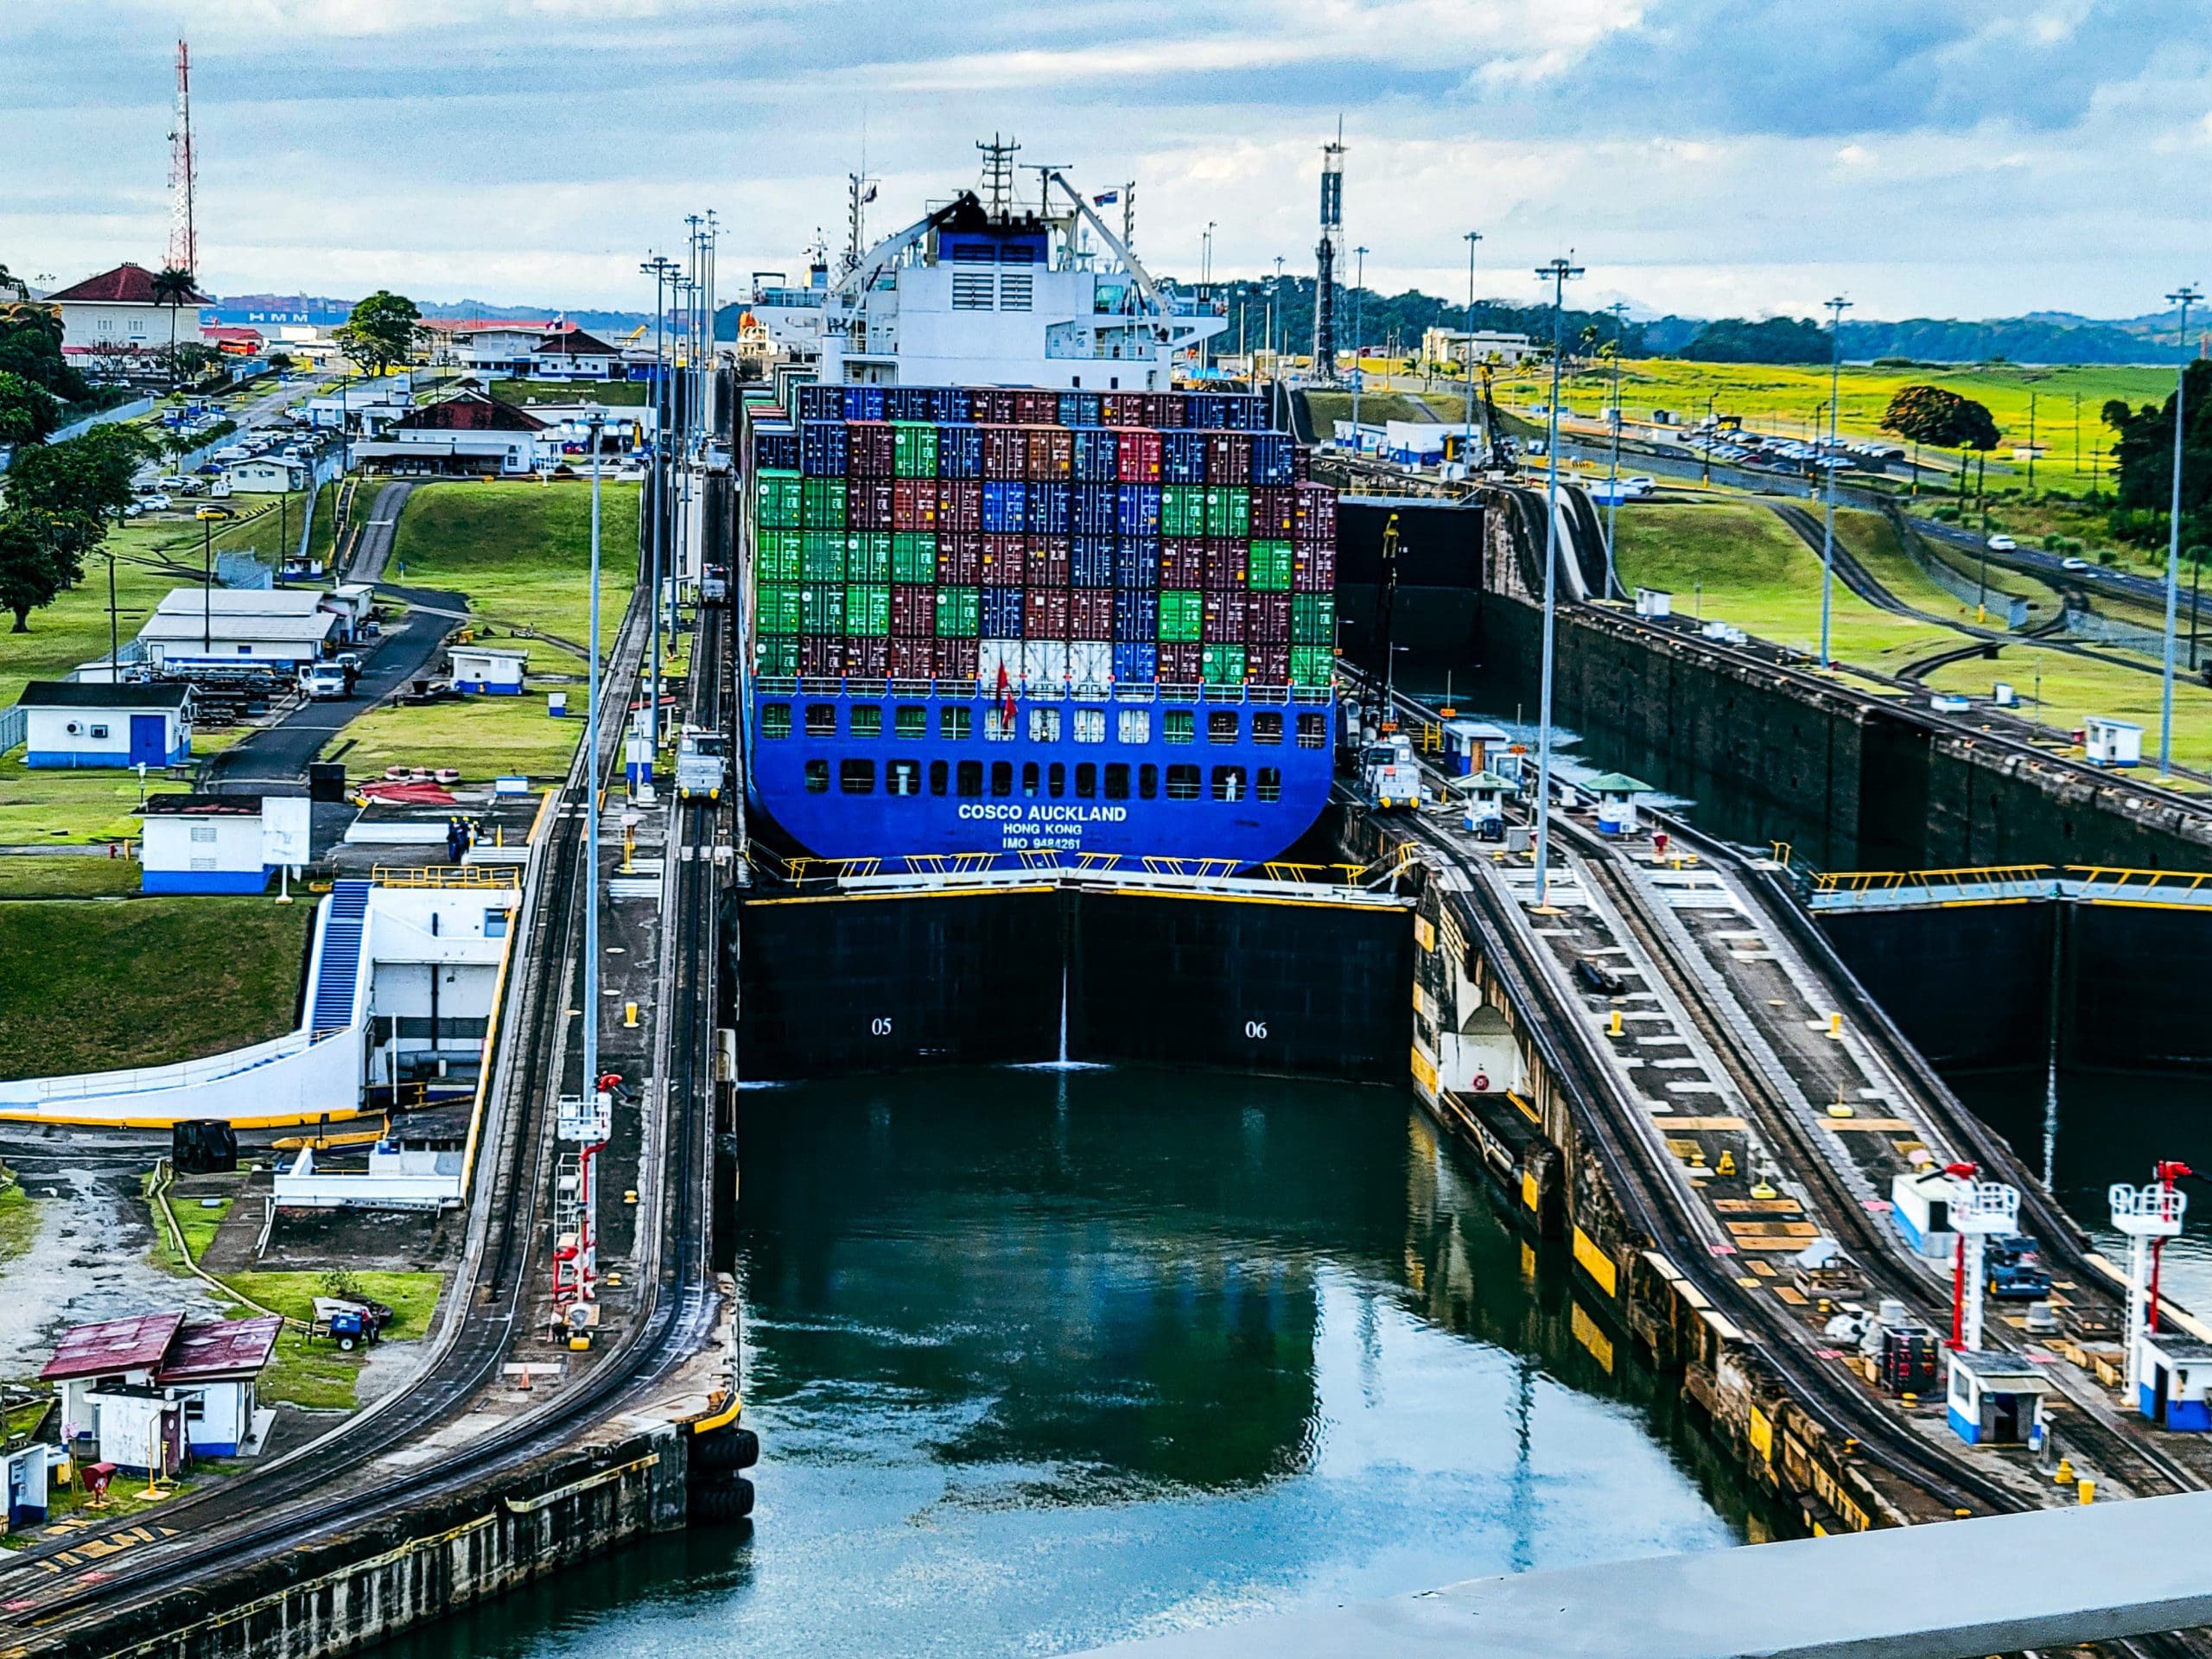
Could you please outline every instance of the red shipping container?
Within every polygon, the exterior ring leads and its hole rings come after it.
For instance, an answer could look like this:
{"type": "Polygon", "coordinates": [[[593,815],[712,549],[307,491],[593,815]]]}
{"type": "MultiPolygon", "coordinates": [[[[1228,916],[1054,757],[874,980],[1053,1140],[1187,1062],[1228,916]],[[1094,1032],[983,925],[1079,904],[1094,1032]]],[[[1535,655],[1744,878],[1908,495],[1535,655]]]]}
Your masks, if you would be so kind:
{"type": "Polygon", "coordinates": [[[802,637],[800,646],[800,672],[806,676],[834,677],[844,672],[844,636],[810,634],[802,637]]]}
{"type": "Polygon", "coordinates": [[[982,536],[982,583],[988,586],[1013,587],[1024,584],[1027,563],[1026,536],[987,533],[982,536]]]}
{"type": "Polygon", "coordinates": [[[1300,484],[1310,480],[1310,475],[1311,447],[1294,444],[1294,479],[1300,484]]]}
{"type": "Polygon", "coordinates": [[[1027,586],[1065,588],[1071,582],[1071,538],[1065,536],[1034,536],[1027,537],[1027,586]]]}
{"type": "Polygon", "coordinates": [[[981,584],[981,535],[971,537],[963,534],[950,537],[940,536],[938,539],[938,580],[942,586],[977,586],[981,584]]]}
{"type": "Polygon", "coordinates": [[[1038,390],[1016,390],[1014,394],[1015,420],[1023,425],[1048,425],[1057,423],[1058,416],[1058,393],[1038,390]]]}
{"type": "Polygon", "coordinates": [[[1134,430],[1122,433],[1116,446],[1117,480],[1124,484],[1159,483],[1162,476],[1162,442],[1159,432],[1149,430],[1134,430]]]}
{"type": "Polygon", "coordinates": [[[939,678],[973,680],[976,676],[979,659],[979,641],[975,638],[940,639],[937,641],[937,672],[939,678]]]}
{"type": "Polygon", "coordinates": [[[1243,590],[1247,583],[1249,543],[1243,539],[1210,537],[1204,539],[1203,587],[1210,592],[1243,590]]]}
{"type": "Polygon", "coordinates": [[[1027,434],[1026,429],[1010,426],[985,428],[983,440],[983,479],[995,481],[1018,481],[1027,476],[1027,434]]]}
{"type": "Polygon", "coordinates": [[[1071,608],[1069,589],[1052,588],[1032,588],[1026,590],[1024,606],[1024,638],[1032,640],[1065,640],[1070,637],[1071,608]]]}
{"type": "Polygon", "coordinates": [[[1205,644],[1243,645],[1247,638],[1247,620],[1245,596],[1242,592],[1208,592],[1203,597],[1203,638],[1205,644]]]}
{"type": "Polygon", "coordinates": [[[934,532],[938,528],[938,487],[934,480],[900,479],[893,484],[892,528],[899,531],[934,532]]]}
{"type": "Polygon", "coordinates": [[[1207,478],[1210,483],[1236,486],[1249,485],[1251,473],[1252,447],[1250,435],[1244,433],[1218,432],[1206,436],[1207,478]]]}
{"type": "Polygon", "coordinates": [[[1164,589],[1194,589],[1201,587],[1204,578],[1204,541],[1196,537],[1168,537],[1162,540],[1160,587],[1164,589]]]}
{"type": "Polygon", "coordinates": [[[1255,645],[1288,645],[1291,637],[1291,595],[1286,592],[1248,593],[1246,599],[1246,622],[1248,642],[1255,645]]]}
{"type": "Polygon", "coordinates": [[[900,679],[930,679],[936,674],[937,650],[941,642],[927,637],[902,638],[894,635],[889,641],[889,673],[892,677],[900,679]]]}
{"type": "Polygon", "coordinates": [[[1336,543],[1336,493],[1326,486],[1302,485],[1294,488],[1294,540],[1300,544],[1333,546],[1336,543]]]}
{"type": "Polygon", "coordinates": [[[892,588],[891,626],[893,636],[925,638],[934,635],[936,622],[936,589],[931,586],[915,583],[895,584],[892,588]]]}
{"type": "Polygon", "coordinates": [[[845,641],[845,672],[851,677],[877,678],[887,677],[889,671],[889,639],[882,636],[848,636],[845,641]]]}
{"type": "Polygon", "coordinates": [[[888,530],[893,528],[894,501],[893,486],[890,480],[866,480],[855,479],[849,482],[848,489],[848,524],[850,528],[862,530],[888,530]]]}
{"type": "Polygon", "coordinates": [[[1033,481],[1047,481],[1053,477],[1050,448],[1051,429],[1033,427],[1025,429],[1026,453],[1024,478],[1033,481]]]}
{"type": "Polygon", "coordinates": [[[981,531],[981,480],[941,480],[938,486],[938,528],[940,534],[954,531],[981,531]]]}
{"type": "Polygon", "coordinates": [[[1102,588],[1071,588],[1071,638],[1077,640],[1108,641],[1114,638],[1114,589],[1102,588]]]}
{"type": "Polygon", "coordinates": [[[1160,429],[1180,429],[1186,425],[1186,404],[1181,395],[1173,392],[1143,394],[1146,425],[1160,429]]]}
{"type": "Polygon", "coordinates": [[[976,423],[1009,425],[1015,421],[1015,395],[1010,388],[976,388],[970,392],[973,416],[976,423]]]}
{"type": "Polygon", "coordinates": [[[890,478],[894,471],[895,440],[890,425],[878,422],[851,423],[848,427],[849,475],[856,478],[890,478]]]}
{"type": "Polygon", "coordinates": [[[1290,647],[1286,645],[1250,645],[1247,653],[1248,679],[1257,684],[1277,686],[1287,684],[1289,679],[1290,647]]]}
{"type": "Polygon", "coordinates": [[[1293,587],[1294,591],[1304,593],[1332,593],[1336,588],[1337,553],[1333,547],[1301,547],[1294,550],[1293,566],[1293,587]]]}
{"type": "Polygon", "coordinates": [[[1250,535],[1253,540],[1289,540],[1294,536],[1295,519],[1295,492],[1289,487],[1254,487],[1250,493],[1250,535]]]}
{"type": "Polygon", "coordinates": [[[1197,642],[1163,642],[1158,646],[1157,678],[1162,683],[1196,684],[1201,678],[1203,645],[1197,642]]]}

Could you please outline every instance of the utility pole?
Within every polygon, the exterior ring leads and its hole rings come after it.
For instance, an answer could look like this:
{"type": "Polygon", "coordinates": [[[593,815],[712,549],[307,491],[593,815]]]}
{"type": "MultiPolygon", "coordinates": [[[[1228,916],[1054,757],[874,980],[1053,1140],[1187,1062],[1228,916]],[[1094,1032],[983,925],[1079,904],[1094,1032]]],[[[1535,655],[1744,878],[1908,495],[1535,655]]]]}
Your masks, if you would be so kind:
{"type": "Polygon", "coordinates": [[[670,335],[673,333],[678,265],[664,256],[657,254],[639,268],[656,281],[656,423],[652,537],[647,548],[645,576],[655,622],[654,646],[649,683],[654,697],[654,718],[658,721],[658,632],[659,582],[670,556],[674,499],[672,460],[678,402],[672,385],[675,356],[670,335]]]}
{"type": "Polygon", "coordinates": [[[2170,777],[2171,771],[2176,633],[2182,499],[2186,372],[2191,359],[2187,334],[2189,306],[2202,295],[2191,285],[2188,284],[2164,297],[2179,307],[2178,334],[2180,351],[2177,363],[2169,547],[2164,600],[2162,661],[2160,776],[2170,777]]]}
{"type": "Polygon", "coordinates": [[[1363,384],[1363,261],[1369,248],[1362,245],[1355,249],[1356,268],[1354,296],[1354,361],[1352,375],[1351,422],[1354,427],[1354,446],[1357,450],[1361,396],[1363,384]]]}
{"type": "Polygon", "coordinates": [[[1539,279],[1551,279],[1554,287],[1552,384],[1548,413],[1547,499],[1542,645],[1541,660],[1539,755],[1535,907],[1539,912],[1548,910],[1548,877],[1549,795],[1553,736],[1552,720],[1558,552],[1558,486],[1559,404],[1563,346],[1563,296],[1565,282],[1584,273],[1563,257],[1536,270],[1539,279]]]}
{"type": "Polygon", "coordinates": [[[1618,300],[1607,308],[1616,320],[1613,359],[1611,459],[1605,537],[1607,585],[1605,598],[1611,599],[1618,585],[1616,575],[1616,550],[1617,518],[1619,498],[1619,466],[1621,437],[1624,422],[1621,404],[1621,361],[1627,302],[1618,300]]]}
{"type": "Polygon", "coordinates": [[[585,853],[582,1009],[582,1094],[587,1104],[595,1102],[599,1082],[599,961],[600,815],[599,732],[601,677],[601,443],[605,412],[594,407],[586,416],[591,453],[591,495],[588,645],[585,786],[585,853]]]}
{"type": "Polygon", "coordinates": [[[2031,499],[2034,493],[2034,479],[2037,454],[2037,394],[2031,392],[2031,421],[2026,483],[2029,496],[2031,499]]]}
{"type": "Polygon", "coordinates": [[[1471,453],[1475,398],[1475,367],[1476,245],[1483,238],[1479,232],[1471,230],[1464,233],[1468,248],[1468,296],[1466,314],[1465,377],[1465,398],[1461,461],[1465,466],[1471,453]]]}
{"type": "Polygon", "coordinates": [[[1826,302],[1831,315],[1832,357],[1831,393],[1828,404],[1828,441],[1820,458],[1825,474],[1825,503],[1822,557],[1823,569],[1820,641],[1821,672],[1827,672],[1833,660],[1831,626],[1833,601],[1836,459],[1837,407],[1840,396],[1840,327],[1841,315],[1851,305],[1848,300],[1839,296],[1826,302]]]}

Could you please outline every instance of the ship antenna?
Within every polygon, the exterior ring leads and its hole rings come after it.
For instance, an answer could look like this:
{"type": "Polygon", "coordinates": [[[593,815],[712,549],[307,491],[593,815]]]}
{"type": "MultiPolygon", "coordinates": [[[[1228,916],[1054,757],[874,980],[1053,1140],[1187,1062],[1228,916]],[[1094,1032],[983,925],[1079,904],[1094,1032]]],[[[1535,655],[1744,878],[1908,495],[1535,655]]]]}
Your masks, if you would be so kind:
{"type": "Polygon", "coordinates": [[[1014,157],[1020,147],[1017,140],[995,134],[991,141],[977,143],[976,147],[984,156],[983,185],[988,207],[994,217],[1005,218],[1013,208],[1014,157]]]}

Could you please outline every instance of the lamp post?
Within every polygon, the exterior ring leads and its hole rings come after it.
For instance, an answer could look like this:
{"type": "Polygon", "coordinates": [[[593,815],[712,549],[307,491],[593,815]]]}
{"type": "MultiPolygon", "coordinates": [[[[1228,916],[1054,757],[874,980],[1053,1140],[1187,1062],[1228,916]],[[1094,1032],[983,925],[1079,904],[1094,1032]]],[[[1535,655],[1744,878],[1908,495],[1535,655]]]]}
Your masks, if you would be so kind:
{"type": "Polygon", "coordinates": [[[1558,492],[1559,400],[1560,393],[1564,283],[1584,273],[1563,257],[1536,270],[1539,279],[1551,279],[1554,287],[1552,383],[1548,420],[1548,472],[1542,637],[1540,688],[1538,793],[1535,858],[1535,908],[1541,912],[1548,909],[1548,874],[1549,795],[1552,750],[1552,717],[1558,552],[1558,492]]]}
{"type": "Polygon", "coordinates": [[[1464,233],[1468,248],[1468,296],[1466,314],[1465,378],[1465,422],[1462,445],[1462,465],[1465,464],[1471,449],[1475,395],[1475,332],[1476,245],[1482,238],[1480,232],[1471,230],[1464,233]]]}
{"type": "Polygon", "coordinates": [[[1287,340],[1287,310],[1281,290],[1284,257],[1276,255],[1274,258],[1275,271],[1270,324],[1271,388],[1271,418],[1279,418],[1281,404],[1281,373],[1282,340],[1287,340]],[[1280,330],[1281,339],[1277,339],[1274,330],[1280,330]]]}
{"type": "Polygon", "coordinates": [[[671,545],[670,524],[674,507],[671,450],[677,403],[671,384],[675,357],[669,342],[677,296],[677,263],[658,253],[639,270],[654,276],[656,283],[656,357],[655,373],[656,419],[652,536],[646,553],[646,582],[655,629],[649,683],[657,734],[658,683],[658,599],[661,573],[667,564],[671,545]]]}
{"type": "Polygon", "coordinates": [[[1613,315],[1616,325],[1613,359],[1611,456],[1605,537],[1607,584],[1605,598],[1612,599],[1617,587],[1615,552],[1619,486],[1619,464],[1623,416],[1621,404],[1621,360],[1626,302],[1618,301],[1606,308],[1613,315]]]}
{"type": "Polygon", "coordinates": [[[586,413],[587,427],[591,449],[591,492],[588,650],[586,724],[584,897],[582,1001],[582,1095],[588,1104],[595,1101],[599,1076],[599,942],[600,830],[599,726],[601,677],[601,439],[606,413],[595,407],[586,413]]]}
{"type": "Polygon", "coordinates": [[[2183,485],[2183,468],[2186,371],[2191,359],[2187,340],[2187,320],[2190,305],[2202,295],[2191,285],[2186,284],[2164,297],[2179,306],[2180,353],[2177,364],[2168,563],[2165,584],[2162,659],[2160,776],[2171,776],[2171,763],[2179,550],[2183,485]]]}
{"type": "Polygon", "coordinates": [[[1356,266],[1354,300],[1354,360],[1352,380],[1351,420],[1354,427],[1353,441],[1355,450],[1358,448],[1358,427],[1363,378],[1363,260],[1369,248],[1362,245],[1355,249],[1356,266]]]}
{"type": "Polygon", "coordinates": [[[1822,559],[1823,569],[1821,619],[1821,668],[1825,673],[1832,660],[1831,637],[1834,536],[1837,408],[1840,388],[1840,324],[1842,313],[1852,302],[1840,296],[1826,302],[1830,313],[1832,344],[1831,393],[1827,409],[1828,439],[1825,450],[1815,445],[1826,478],[1822,559]]]}

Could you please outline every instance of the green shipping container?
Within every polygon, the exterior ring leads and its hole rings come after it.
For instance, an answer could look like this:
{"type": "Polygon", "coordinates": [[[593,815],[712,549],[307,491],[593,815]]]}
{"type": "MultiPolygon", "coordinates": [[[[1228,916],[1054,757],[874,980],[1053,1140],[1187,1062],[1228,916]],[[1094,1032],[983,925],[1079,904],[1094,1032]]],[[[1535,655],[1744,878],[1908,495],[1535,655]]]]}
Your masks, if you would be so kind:
{"type": "Polygon", "coordinates": [[[898,583],[933,584],[937,578],[938,538],[934,533],[924,531],[897,531],[892,533],[891,558],[891,580],[898,583]]]}
{"type": "Polygon", "coordinates": [[[937,634],[941,638],[975,638],[980,633],[980,589],[976,587],[946,587],[938,589],[936,599],[937,634]]]}
{"type": "Polygon", "coordinates": [[[758,589],[757,607],[759,631],[765,635],[793,635],[803,632],[803,610],[802,588],[793,585],[764,584],[758,589]]]}
{"type": "Polygon", "coordinates": [[[852,582],[882,583],[891,581],[893,532],[887,531],[849,531],[846,544],[846,578],[852,582]]]}
{"type": "Polygon", "coordinates": [[[1248,586],[1253,591],[1287,592],[1291,588],[1293,571],[1293,553],[1290,543],[1276,541],[1255,541],[1249,547],[1248,586]]]}
{"type": "Polygon", "coordinates": [[[1160,626],[1159,639],[1161,643],[1197,643],[1202,637],[1204,603],[1200,592],[1184,590],[1163,590],[1160,596],[1160,626]]]}
{"type": "Polygon", "coordinates": [[[1290,677],[1293,684],[1302,686],[1319,686],[1327,684],[1333,675],[1334,653],[1328,646],[1294,645],[1290,652],[1290,677]]]}
{"type": "Polygon", "coordinates": [[[1242,645],[1217,645],[1205,647],[1201,654],[1202,678],[1207,683],[1230,684],[1242,683],[1246,677],[1247,649],[1242,645]]]}
{"type": "Polygon", "coordinates": [[[842,479],[812,477],[803,480],[800,522],[803,528],[843,531],[847,523],[847,486],[842,479]]]}
{"type": "Polygon", "coordinates": [[[794,677],[798,673],[800,642],[795,636],[760,639],[756,644],[756,671],[762,676],[794,677]]]}
{"type": "Polygon", "coordinates": [[[801,525],[802,480],[797,473],[762,472],[758,486],[756,526],[764,529],[796,529],[801,525]]]}
{"type": "Polygon", "coordinates": [[[852,637],[887,637],[890,630],[890,590],[888,585],[852,584],[846,588],[846,632],[852,637]]]}
{"type": "Polygon", "coordinates": [[[1335,643],[1337,621],[1336,601],[1333,594],[1294,594],[1292,603],[1292,639],[1294,645],[1332,646],[1335,643]]]}
{"type": "Polygon", "coordinates": [[[801,579],[808,582],[842,582],[846,577],[846,537],[843,531],[811,530],[802,532],[802,559],[801,579]]]}
{"type": "Polygon", "coordinates": [[[802,632],[810,634],[845,634],[847,588],[840,582],[810,582],[803,587],[802,632]]]}
{"type": "Polygon", "coordinates": [[[894,425],[894,475],[900,478],[935,478],[938,464],[938,435],[934,423],[900,423],[894,425]]]}
{"type": "Polygon", "coordinates": [[[762,584],[791,584],[803,580],[804,532],[795,529],[761,531],[756,539],[756,580],[762,584]]]}
{"type": "Polygon", "coordinates": [[[1166,485],[1161,490],[1161,534],[1171,537],[1196,537],[1205,535],[1205,487],[1198,486],[1166,485]]]}
{"type": "Polygon", "coordinates": [[[1243,486],[1209,486],[1206,492],[1206,535],[1239,538],[1249,537],[1250,531],[1250,500],[1249,489],[1243,486]]]}

